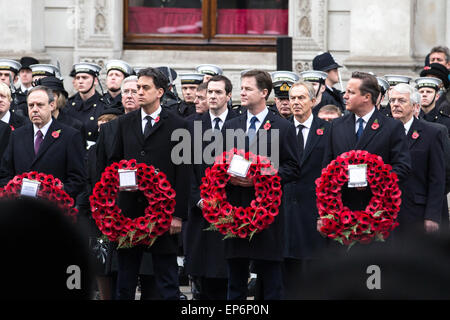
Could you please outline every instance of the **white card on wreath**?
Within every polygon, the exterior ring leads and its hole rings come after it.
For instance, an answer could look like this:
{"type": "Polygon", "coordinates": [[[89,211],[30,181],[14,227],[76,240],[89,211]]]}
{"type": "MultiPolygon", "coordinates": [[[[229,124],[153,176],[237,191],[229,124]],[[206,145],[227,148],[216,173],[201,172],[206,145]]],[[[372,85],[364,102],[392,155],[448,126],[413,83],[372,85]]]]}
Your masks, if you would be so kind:
{"type": "Polygon", "coordinates": [[[25,196],[32,197],[36,198],[39,190],[40,182],[38,181],[28,179],[24,178],[22,181],[22,186],[21,190],[20,195],[25,196]]]}
{"type": "Polygon", "coordinates": [[[359,187],[363,187],[367,186],[367,165],[365,164],[359,164],[357,165],[348,165],[348,174],[349,178],[348,187],[351,188],[359,187]]]}
{"type": "Polygon", "coordinates": [[[125,191],[136,190],[138,189],[136,175],[136,170],[128,170],[120,169],[118,170],[119,176],[119,189],[125,191]]]}
{"type": "Polygon", "coordinates": [[[230,164],[229,168],[227,172],[230,174],[241,177],[245,178],[246,177],[251,164],[251,162],[238,155],[234,155],[230,163],[230,164]]]}

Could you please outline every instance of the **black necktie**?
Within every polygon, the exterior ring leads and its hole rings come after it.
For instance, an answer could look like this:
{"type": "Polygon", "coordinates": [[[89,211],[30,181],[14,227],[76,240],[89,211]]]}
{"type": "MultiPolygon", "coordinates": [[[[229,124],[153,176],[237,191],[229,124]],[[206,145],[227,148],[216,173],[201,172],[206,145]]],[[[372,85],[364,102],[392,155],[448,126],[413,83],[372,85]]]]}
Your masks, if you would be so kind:
{"type": "Polygon", "coordinates": [[[220,127],[219,124],[221,120],[219,117],[217,117],[213,120],[215,121],[214,130],[216,130],[220,131],[220,127]]]}
{"type": "Polygon", "coordinates": [[[358,129],[356,133],[356,141],[358,142],[363,133],[364,128],[363,125],[364,121],[363,118],[359,118],[357,122],[359,123],[359,125],[358,129]]]}
{"type": "Polygon", "coordinates": [[[301,124],[300,124],[296,127],[299,129],[298,132],[297,137],[299,145],[300,150],[303,151],[304,149],[304,140],[302,132],[303,128],[305,128],[305,126],[301,124]]]}
{"type": "Polygon", "coordinates": [[[147,122],[145,126],[144,133],[144,137],[147,138],[149,134],[152,127],[152,117],[148,115],[144,118],[147,119],[147,122]]]}

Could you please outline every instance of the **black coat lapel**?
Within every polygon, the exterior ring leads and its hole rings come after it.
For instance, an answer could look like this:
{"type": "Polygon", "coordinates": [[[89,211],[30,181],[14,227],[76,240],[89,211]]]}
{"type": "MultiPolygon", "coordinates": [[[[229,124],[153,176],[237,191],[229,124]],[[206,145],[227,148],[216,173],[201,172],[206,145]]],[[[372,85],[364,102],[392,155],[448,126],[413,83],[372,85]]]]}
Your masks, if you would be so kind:
{"type": "Polygon", "coordinates": [[[304,162],[311,153],[315,146],[318,142],[320,138],[318,134],[317,135],[317,130],[320,129],[324,130],[324,128],[320,128],[319,126],[319,122],[318,118],[314,117],[313,120],[307,139],[305,149],[302,156],[301,161],[302,162],[304,162]]]}
{"type": "MultiPolygon", "coordinates": [[[[383,124],[382,117],[381,119],[381,114],[375,108],[375,110],[368,122],[360,139],[356,145],[354,149],[357,150],[364,150],[365,148],[370,142],[376,134],[380,131],[383,124]]],[[[356,135],[355,133],[355,137],[356,139],[356,135]]]]}
{"type": "Polygon", "coordinates": [[[159,115],[160,116],[155,119],[154,118],[154,123],[152,127],[149,132],[148,136],[144,139],[146,140],[156,132],[161,126],[166,119],[167,119],[168,115],[167,111],[163,108],[162,109],[159,115]]]}
{"type": "Polygon", "coordinates": [[[23,141],[26,151],[28,158],[29,156],[30,161],[32,161],[35,159],[34,146],[34,132],[32,123],[25,126],[27,127],[26,128],[25,132],[22,138],[20,139],[23,141]]]}
{"type": "Polygon", "coordinates": [[[419,120],[418,119],[414,119],[412,124],[407,134],[407,141],[409,149],[412,149],[413,145],[420,139],[420,134],[422,130],[422,126],[419,120]]]}
{"type": "MultiPolygon", "coordinates": [[[[33,166],[36,162],[49,148],[58,138],[59,140],[59,136],[64,134],[61,127],[58,122],[54,119],[53,119],[51,124],[47,132],[36,156],[31,166],[33,166]]],[[[34,136],[33,137],[33,153],[34,151],[34,136]]],[[[34,131],[33,130],[33,135],[34,135],[34,131]]]]}
{"type": "MultiPolygon", "coordinates": [[[[127,128],[123,128],[124,132],[134,132],[135,135],[140,145],[144,145],[144,138],[142,128],[142,124],[141,111],[139,108],[137,111],[133,111],[135,112],[133,120],[131,124],[133,128],[125,127],[127,128]]],[[[127,127],[129,124],[128,123],[130,122],[126,122],[127,127]]]]}

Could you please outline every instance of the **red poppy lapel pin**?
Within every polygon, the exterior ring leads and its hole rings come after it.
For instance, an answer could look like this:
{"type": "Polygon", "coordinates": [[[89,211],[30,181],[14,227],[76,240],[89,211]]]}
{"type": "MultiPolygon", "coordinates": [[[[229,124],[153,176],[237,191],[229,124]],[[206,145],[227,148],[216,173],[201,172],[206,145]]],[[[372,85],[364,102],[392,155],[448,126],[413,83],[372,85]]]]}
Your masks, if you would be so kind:
{"type": "Polygon", "coordinates": [[[154,120],[155,124],[159,122],[160,120],[160,116],[158,115],[154,120]]]}
{"type": "Polygon", "coordinates": [[[414,131],[411,136],[413,140],[414,138],[414,140],[418,139],[419,135],[420,136],[418,132],[415,130],[414,131]]]}
{"type": "Polygon", "coordinates": [[[14,131],[16,129],[11,125],[10,124],[11,131],[14,131]]]}
{"type": "Polygon", "coordinates": [[[373,131],[374,130],[377,130],[379,127],[380,126],[378,122],[378,119],[375,119],[375,120],[371,127],[373,131]]]}
{"type": "Polygon", "coordinates": [[[53,131],[51,135],[52,135],[52,137],[56,139],[57,138],[58,138],[61,132],[61,129],[55,131],[53,131]]]}
{"type": "Polygon", "coordinates": [[[324,128],[320,128],[316,130],[316,134],[320,136],[322,136],[324,133],[324,128]]]}
{"type": "Polygon", "coordinates": [[[270,120],[267,120],[263,127],[265,131],[266,129],[266,131],[268,130],[272,127],[271,126],[270,120]]]}

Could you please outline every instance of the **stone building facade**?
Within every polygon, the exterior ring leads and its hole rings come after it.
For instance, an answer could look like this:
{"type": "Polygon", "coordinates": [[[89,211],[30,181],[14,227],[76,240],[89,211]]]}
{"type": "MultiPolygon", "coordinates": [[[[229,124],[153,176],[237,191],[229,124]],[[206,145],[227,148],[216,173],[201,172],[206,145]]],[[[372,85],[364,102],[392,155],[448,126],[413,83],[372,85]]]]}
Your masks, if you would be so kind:
{"type": "MultiPolygon", "coordinates": [[[[235,51],[221,50],[209,51],[207,47],[201,50],[128,49],[124,47],[124,0],[16,0],[0,2],[0,17],[3,27],[0,36],[0,57],[18,59],[30,55],[48,63],[60,64],[67,88],[71,91],[71,79],[68,75],[74,62],[89,61],[103,65],[108,59],[124,59],[134,67],[168,65],[180,72],[192,72],[195,66],[202,63],[213,63],[223,67],[225,75],[231,78],[235,88],[239,87],[240,70],[256,68],[272,71],[276,70],[276,51],[235,51]]],[[[311,68],[311,61],[318,52],[329,50],[344,68],[340,70],[344,84],[352,70],[372,71],[377,75],[393,73],[415,76],[423,65],[426,54],[435,45],[450,45],[450,0],[289,0],[289,11],[288,34],[293,40],[293,70],[299,72],[311,68]]],[[[239,100],[239,90],[235,90],[233,98],[239,100]]]]}

